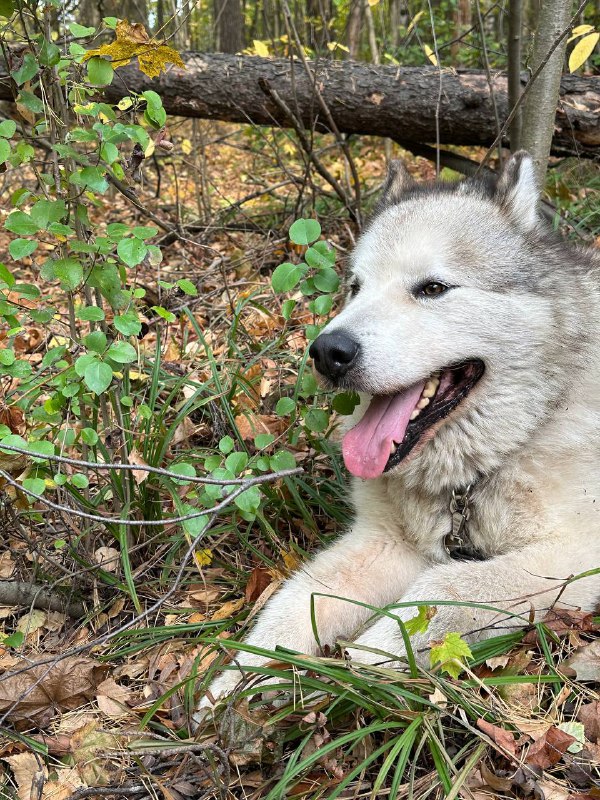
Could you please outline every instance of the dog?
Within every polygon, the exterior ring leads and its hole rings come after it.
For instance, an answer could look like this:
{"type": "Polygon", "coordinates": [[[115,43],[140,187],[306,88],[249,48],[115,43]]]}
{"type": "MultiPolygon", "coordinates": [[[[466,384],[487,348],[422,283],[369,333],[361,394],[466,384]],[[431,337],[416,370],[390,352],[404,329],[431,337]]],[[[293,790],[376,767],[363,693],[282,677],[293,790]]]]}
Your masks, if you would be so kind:
{"type": "MultiPolygon", "coordinates": [[[[407,653],[399,622],[413,619],[424,601],[435,610],[426,631],[413,634],[410,644],[422,665],[428,663],[431,644],[456,631],[469,643],[526,625],[558,603],[567,608],[593,610],[600,596],[600,521],[600,261],[593,249],[572,246],[550,230],[539,214],[534,164],[527,152],[512,155],[498,181],[469,178],[457,183],[416,184],[400,161],[391,163],[378,207],[350,258],[346,305],[309,347],[315,368],[325,385],[357,392],[362,400],[346,426],[341,449],[351,480],[355,518],[350,530],[287,580],[263,610],[246,641],[262,648],[284,647],[311,655],[340,639],[353,642],[348,656],[364,663],[402,664],[407,653]],[[378,618],[372,608],[386,608],[394,613],[378,618]],[[312,599],[319,641],[315,639],[311,614],[312,599]]],[[[231,692],[241,677],[236,668],[217,677],[200,706],[205,709],[231,692]]],[[[267,660],[242,652],[236,660],[251,667],[267,660]]]]}

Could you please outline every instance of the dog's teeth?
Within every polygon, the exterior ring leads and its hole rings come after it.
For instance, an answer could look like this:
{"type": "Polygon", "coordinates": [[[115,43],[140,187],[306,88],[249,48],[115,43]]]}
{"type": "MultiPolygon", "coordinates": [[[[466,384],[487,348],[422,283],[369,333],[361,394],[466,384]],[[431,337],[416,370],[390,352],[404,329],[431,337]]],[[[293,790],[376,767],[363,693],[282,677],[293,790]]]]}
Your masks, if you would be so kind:
{"type": "Polygon", "coordinates": [[[422,397],[427,398],[432,398],[435,394],[439,386],[440,380],[436,377],[431,377],[427,382],[422,393],[422,397]]]}
{"type": "Polygon", "coordinates": [[[410,416],[410,421],[414,420],[415,419],[419,416],[420,412],[420,410],[418,407],[414,409],[410,416]]]}
{"type": "Polygon", "coordinates": [[[421,410],[428,406],[430,402],[430,401],[429,397],[423,396],[422,396],[420,400],[418,402],[416,408],[420,410],[421,410]]]}
{"type": "Polygon", "coordinates": [[[396,443],[392,441],[390,444],[390,455],[392,455],[396,452],[397,448],[397,447],[396,443]]]}

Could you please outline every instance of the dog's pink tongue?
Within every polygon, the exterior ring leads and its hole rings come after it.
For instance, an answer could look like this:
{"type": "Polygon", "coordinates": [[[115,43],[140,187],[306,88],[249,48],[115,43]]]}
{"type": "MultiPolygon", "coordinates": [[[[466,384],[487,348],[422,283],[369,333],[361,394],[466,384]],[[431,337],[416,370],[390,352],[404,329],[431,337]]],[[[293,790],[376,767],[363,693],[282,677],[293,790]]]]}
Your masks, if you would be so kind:
{"type": "Polygon", "coordinates": [[[365,479],[378,477],[382,474],[389,457],[392,442],[402,442],[412,413],[424,388],[424,381],[396,395],[374,396],[362,419],[343,438],[342,448],[344,460],[347,468],[352,475],[365,479]]]}

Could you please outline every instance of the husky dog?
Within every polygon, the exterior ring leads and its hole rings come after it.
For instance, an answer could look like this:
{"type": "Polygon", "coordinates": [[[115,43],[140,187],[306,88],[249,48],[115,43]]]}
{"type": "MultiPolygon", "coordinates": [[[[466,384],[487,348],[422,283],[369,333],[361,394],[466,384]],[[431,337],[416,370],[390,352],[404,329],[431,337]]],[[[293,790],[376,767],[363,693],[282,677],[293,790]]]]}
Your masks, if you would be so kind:
{"type": "MultiPolygon", "coordinates": [[[[538,194],[531,157],[522,151],[511,158],[498,182],[468,179],[456,184],[416,185],[400,162],[392,163],[377,212],[361,237],[350,261],[347,304],[309,348],[316,369],[326,385],[357,391],[362,399],[344,434],[342,449],[346,467],[354,477],[352,491],[356,519],[348,532],[289,579],[264,609],[246,642],[271,650],[278,645],[308,654],[318,652],[311,619],[311,596],[321,645],[348,639],[359,646],[347,650],[355,661],[392,664],[403,661],[405,649],[397,619],[374,615],[372,609],[384,607],[405,622],[418,614],[414,603],[426,601],[437,608],[426,632],[412,636],[413,651],[427,664],[430,644],[455,631],[471,642],[523,625],[555,604],[592,610],[600,598],[600,574],[569,580],[600,566],[600,380],[600,261],[593,251],[570,246],[548,230],[537,213],[538,194]]],[[[241,674],[235,669],[217,678],[201,705],[207,707],[234,688],[241,674]]],[[[237,655],[242,666],[265,662],[244,652],[237,655]]]]}

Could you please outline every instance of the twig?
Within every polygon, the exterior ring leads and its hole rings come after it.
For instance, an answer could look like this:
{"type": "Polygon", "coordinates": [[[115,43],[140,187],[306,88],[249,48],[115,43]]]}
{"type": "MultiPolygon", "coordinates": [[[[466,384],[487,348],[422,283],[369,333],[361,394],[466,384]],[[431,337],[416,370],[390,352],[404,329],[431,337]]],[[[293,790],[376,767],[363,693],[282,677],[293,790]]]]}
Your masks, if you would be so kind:
{"type": "Polygon", "coordinates": [[[148,792],[148,788],[143,784],[138,784],[129,787],[125,786],[83,787],[79,788],[69,795],[69,800],[81,800],[88,797],[130,797],[144,792],[148,792]]]}

